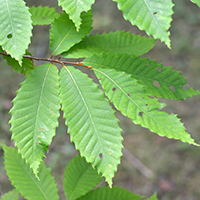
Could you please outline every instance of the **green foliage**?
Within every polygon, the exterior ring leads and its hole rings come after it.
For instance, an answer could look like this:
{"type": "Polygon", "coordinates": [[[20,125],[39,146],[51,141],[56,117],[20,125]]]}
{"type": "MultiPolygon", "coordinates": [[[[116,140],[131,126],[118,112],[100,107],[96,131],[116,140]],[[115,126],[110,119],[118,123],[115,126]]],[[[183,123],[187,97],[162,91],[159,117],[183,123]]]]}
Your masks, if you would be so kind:
{"type": "Polygon", "coordinates": [[[170,24],[172,20],[172,15],[173,13],[172,8],[174,4],[173,4],[171,0],[148,1],[134,0],[112,0],[117,2],[119,10],[121,10],[125,19],[130,21],[133,25],[135,25],[142,30],[146,30],[145,31],[148,35],[152,35],[155,39],[159,39],[164,42],[170,49],[170,41],[169,37],[170,33],[171,32],[167,31],[170,27],[170,24]]]}
{"type": "Polygon", "coordinates": [[[58,72],[57,68],[53,65],[49,64],[45,64],[35,68],[22,84],[21,88],[17,93],[17,97],[13,101],[14,105],[10,112],[12,116],[10,122],[11,123],[12,139],[14,140],[17,147],[23,158],[25,158],[28,163],[30,163],[30,167],[33,168],[34,172],[36,173],[38,167],[44,156],[44,153],[48,150],[48,146],[51,142],[52,138],[55,134],[55,130],[58,125],[59,110],[60,106],[59,101],[59,91],[58,72]]]}
{"type": "Polygon", "coordinates": [[[0,0],[0,30],[1,34],[0,39],[0,44],[3,49],[14,58],[18,61],[21,66],[22,60],[23,54],[24,54],[26,49],[27,49],[30,42],[30,39],[32,35],[31,15],[28,11],[28,9],[25,5],[24,1],[19,0],[15,0],[11,1],[0,0]]]}
{"type": "Polygon", "coordinates": [[[10,199],[14,200],[18,200],[19,199],[19,195],[17,191],[14,189],[13,190],[3,195],[1,199],[4,200],[12,200],[10,199]]]}
{"type": "Polygon", "coordinates": [[[4,154],[5,166],[6,171],[9,178],[14,187],[19,191],[20,191],[21,195],[30,200],[35,200],[52,199],[56,200],[59,199],[58,194],[57,186],[56,186],[54,178],[51,175],[51,170],[47,168],[43,162],[40,166],[38,170],[37,178],[30,167],[29,166],[17,151],[17,149],[3,145],[4,154]]]}
{"type": "Polygon", "coordinates": [[[87,199],[94,200],[106,200],[104,199],[114,200],[118,199],[123,200],[141,200],[143,197],[130,192],[122,188],[116,187],[111,188],[113,189],[103,186],[105,187],[98,188],[95,190],[78,199],[79,200],[89,200],[87,199]]]}
{"type": "Polygon", "coordinates": [[[88,13],[82,13],[81,15],[82,19],[82,23],[81,27],[79,31],[77,31],[75,26],[73,22],[71,21],[66,13],[61,13],[59,17],[52,23],[50,33],[50,47],[52,54],[53,55],[57,55],[69,49],[75,44],[81,41],[81,39],[88,35],[92,27],[92,15],[91,11],[86,12],[88,13]]]}
{"type": "Polygon", "coordinates": [[[90,35],[82,40],[79,44],[74,45],[70,50],[65,53],[61,54],[66,58],[72,58],[89,57],[95,54],[97,55],[103,52],[108,53],[126,53],[131,55],[133,54],[138,55],[142,55],[147,52],[151,49],[153,48],[155,40],[151,38],[148,38],[134,35],[129,32],[118,31],[114,33],[112,32],[108,33],[104,33],[103,35],[96,34],[98,35],[90,35]]]}
{"type": "Polygon", "coordinates": [[[71,200],[76,199],[84,195],[92,189],[98,184],[102,181],[102,179],[93,168],[86,160],[79,155],[78,155],[72,159],[68,165],[65,171],[64,178],[64,186],[65,194],[66,198],[71,200]]]}
{"type": "Polygon", "coordinates": [[[76,27],[77,31],[79,31],[80,27],[83,22],[81,22],[81,18],[80,13],[81,13],[85,11],[86,12],[90,10],[92,5],[95,1],[95,0],[77,0],[58,0],[59,6],[61,6],[66,13],[68,13],[69,17],[74,23],[76,27]]]}
{"type": "Polygon", "coordinates": [[[42,6],[36,7],[32,6],[34,7],[29,8],[29,12],[31,13],[31,18],[33,26],[34,25],[44,25],[51,24],[54,20],[55,18],[59,17],[59,15],[56,10],[55,8],[43,7],[42,6]]]}
{"type": "Polygon", "coordinates": [[[191,0],[192,2],[196,4],[200,7],[200,0],[191,0]]]}
{"type": "MultiPolygon", "coordinates": [[[[173,4],[171,0],[152,1],[126,0],[114,0],[126,19],[154,38],[150,38],[134,35],[129,32],[119,31],[93,35],[89,35],[92,28],[92,12],[91,7],[95,0],[80,1],[76,0],[57,0],[64,11],[58,14],[55,8],[43,7],[26,7],[23,0],[10,0],[4,1],[0,0],[0,52],[10,65],[17,71],[26,75],[25,80],[18,91],[11,110],[11,126],[12,138],[17,148],[8,147],[3,143],[5,169],[12,184],[16,189],[4,195],[1,199],[18,199],[18,192],[26,199],[59,199],[57,186],[51,174],[51,170],[47,168],[43,160],[58,126],[58,120],[61,106],[71,140],[80,154],[72,159],[66,168],[64,176],[64,190],[67,199],[93,199],[97,200],[106,199],[129,199],[137,200],[145,198],[116,186],[112,188],[113,178],[119,164],[123,149],[121,130],[112,105],[124,115],[128,117],[135,123],[147,128],[161,136],[177,139],[184,142],[198,146],[186,131],[176,114],[169,114],[161,110],[166,105],[159,102],[157,98],[184,100],[200,93],[191,88],[186,90],[182,88],[187,83],[185,78],[178,72],[141,56],[153,48],[156,39],[160,39],[170,48],[169,30],[173,12],[172,10],[173,4]],[[27,49],[30,42],[32,27],[31,23],[35,25],[43,25],[50,24],[50,49],[52,53],[51,58],[37,58],[32,56],[27,49]],[[98,84],[81,71],[73,67],[73,65],[90,68],[99,80],[98,84]],[[58,59],[64,58],[87,58],[81,62],[69,62],[58,59]],[[92,190],[102,179],[102,175],[110,187],[105,186],[92,190]],[[51,63],[35,67],[32,60],[43,60],[51,63]],[[59,71],[53,63],[58,63],[63,67],[59,71]],[[62,57],[54,60],[55,54],[62,57]]],[[[148,199],[157,200],[156,193],[148,199]]],[[[192,1],[198,5],[200,1],[192,1]]]]}
{"type": "Polygon", "coordinates": [[[71,67],[63,67],[60,73],[60,92],[62,108],[64,113],[64,117],[66,120],[66,124],[68,127],[68,131],[76,147],[80,152],[80,154],[86,158],[87,162],[91,162],[95,168],[97,168],[98,173],[102,173],[105,178],[110,186],[112,185],[112,178],[114,177],[114,173],[117,169],[117,166],[120,162],[121,153],[122,145],[121,140],[122,142],[121,129],[119,128],[118,121],[114,114],[114,110],[109,106],[109,102],[103,94],[103,93],[95,83],[84,74],[80,71],[71,67]]]}

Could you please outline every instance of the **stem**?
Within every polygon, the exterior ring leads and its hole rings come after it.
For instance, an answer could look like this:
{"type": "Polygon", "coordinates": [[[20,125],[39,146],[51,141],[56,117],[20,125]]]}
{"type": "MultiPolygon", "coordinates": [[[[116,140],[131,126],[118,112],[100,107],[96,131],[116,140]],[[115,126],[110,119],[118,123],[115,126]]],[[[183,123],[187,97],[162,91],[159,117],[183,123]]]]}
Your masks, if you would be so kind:
{"type": "MultiPolygon", "coordinates": [[[[81,66],[85,67],[89,69],[92,69],[92,67],[87,65],[85,65],[80,62],[69,62],[61,61],[58,59],[54,60],[56,59],[46,58],[41,58],[35,57],[28,55],[23,55],[23,58],[27,58],[39,61],[45,61],[53,63],[54,61],[54,63],[58,63],[62,65],[66,64],[70,65],[74,65],[81,66]]],[[[4,52],[0,52],[0,54],[8,57],[11,57],[11,55],[4,52]]]]}

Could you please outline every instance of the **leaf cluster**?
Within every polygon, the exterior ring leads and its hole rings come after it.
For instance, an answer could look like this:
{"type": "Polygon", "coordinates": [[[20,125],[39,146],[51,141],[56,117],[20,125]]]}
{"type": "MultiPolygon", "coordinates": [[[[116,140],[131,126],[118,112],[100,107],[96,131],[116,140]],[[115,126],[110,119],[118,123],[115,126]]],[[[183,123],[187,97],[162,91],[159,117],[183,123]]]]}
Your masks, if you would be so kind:
{"type": "MultiPolygon", "coordinates": [[[[89,34],[92,29],[92,6],[94,0],[81,1],[77,0],[58,0],[58,4],[62,7],[63,12],[58,13],[55,8],[45,7],[34,7],[28,8],[22,0],[0,1],[0,36],[1,53],[8,64],[15,70],[26,75],[25,81],[21,85],[13,102],[10,121],[13,140],[17,149],[2,144],[4,152],[5,168],[8,176],[15,189],[4,195],[1,199],[18,199],[18,192],[26,199],[59,199],[57,186],[49,168],[47,168],[43,160],[58,126],[58,119],[62,110],[71,140],[80,154],[73,158],[67,166],[64,176],[64,191],[67,199],[125,199],[142,199],[143,197],[132,193],[124,189],[112,186],[112,179],[116,171],[122,155],[122,131],[119,125],[119,121],[115,115],[115,110],[119,110],[123,115],[129,117],[134,124],[138,124],[161,136],[177,139],[184,142],[198,146],[188,133],[176,114],[169,114],[161,110],[166,105],[159,102],[157,98],[184,100],[200,93],[192,89],[182,89],[186,82],[185,78],[171,67],[166,67],[151,60],[140,56],[146,53],[153,48],[156,39],[160,39],[170,48],[169,28],[171,24],[174,5],[171,0],[152,1],[128,0],[115,0],[124,17],[152,37],[144,37],[127,32],[121,31],[93,35],[89,34]],[[51,55],[49,64],[35,66],[33,60],[41,60],[32,56],[27,49],[31,39],[33,25],[46,25],[51,24],[49,35],[51,55]],[[86,58],[80,63],[76,63],[80,68],[74,68],[72,63],[67,66],[64,62],[64,58],[86,58]],[[84,66],[90,69],[98,79],[99,83],[95,82],[79,69],[84,66]],[[102,175],[110,187],[103,187],[93,190],[102,180],[102,175]],[[62,67],[60,72],[53,62],[60,63],[62,67]],[[60,59],[53,59],[59,54],[60,59]]],[[[157,199],[155,193],[149,200],[157,199]]],[[[199,1],[192,1],[198,5],[199,1]]]]}

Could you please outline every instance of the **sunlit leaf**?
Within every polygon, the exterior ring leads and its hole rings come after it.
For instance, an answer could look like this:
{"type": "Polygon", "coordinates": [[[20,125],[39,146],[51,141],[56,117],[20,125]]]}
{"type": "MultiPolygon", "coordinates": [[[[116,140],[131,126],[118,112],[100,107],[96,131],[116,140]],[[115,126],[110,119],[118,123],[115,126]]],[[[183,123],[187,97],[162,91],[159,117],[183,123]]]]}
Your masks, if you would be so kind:
{"type": "Polygon", "coordinates": [[[45,155],[45,153],[48,149],[48,145],[52,142],[52,138],[55,134],[55,130],[58,125],[59,110],[60,106],[59,101],[59,91],[58,72],[57,68],[53,65],[46,64],[35,68],[26,78],[18,92],[16,97],[13,101],[13,107],[10,112],[12,116],[10,122],[11,123],[12,139],[14,140],[17,147],[23,158],[25,158],[28,163],[30,163],[30,167],[36,172],[40,162],[45,155]]]}
{"type": "Polygon", "coordinates": [[[97,56],[93,56],[84,60],[84,63],[93,67],[97,67],[110,68],[115,69],[119,71],[125,72],[132,75],[133,78],[138,80],[139,83],[143,85],[147,93],[148,93],[152,96],[161,97],[166,99],[170,99],[183,100],[198,94],[200,94],[200,92],[193,89],[192,88],[188,89],[184,89],[183,86],[187,84],[185,77],[182,76],[179,71],[172,70],[172,67],[164,67],[164,66],[146,58],[137,57],[133,55],[119,54],[111,54],[104,54],[97,56]]]}
{"type": "Polygon", "coordinates": [[[145,30],[148,35],[152,35],[155,39],[159,39],[164,42],[170,49],[170,41],[169,37],[170,33],[168,30],[170,28],[170,24],[172,20],[172,16],[173,12],[172,8],[174,5],[171,0],[160,0],[158,1],[152,0],[112,0],[117,2],[118,7],[122,12],[125,19],[130,21],[133,25],[135,25],[142,30],[145,30]]]}
{"type": "Polygon", "coordinates": [[[10,181],[11,181],[12,185],[18,190],[23,197],[29,200],[57,200],[59,199],[57,185],[56,187],[55,181],[51,174],[51,170],[50,169],[46,167],[44,163],[41,163],[41,164],[38,170],[38,179],[35,175],[32,170],[29,166],[17,151],[17,149],[3,145],[4,155],[4,159],[5,169],[10,181]]]}
{"type": "Polygon", "coordinates": [[[186,133],[185,128],[175,114],[169,114],[165,112],[159,110],[163,108],[164,104],[159,103],[157,99],[153,98],[150,98],[141,85],[134,79],[129,75],[122,72],[118,72],[112,69],[106,69],[100,68],[96,69],[94,68],[95,73],[99,80],[105,92],[108,97],[119,111],[124,115],[128,117],[136,124],[138,124],[161,136],[165,136],[169,138],[179,139],[183,142],[186,142],[190,144],[197,145],[187,132],[186,133]]]}
{"type": "Polygon", "coordinates": [[[102,181],[102,180],[101,176],[97,174],[96,170],[94,170],[90,163],[87,163],[86,160],[79,155],[78,155],[72,159],[67,166],[64,177],[64,187],[65,195],[67,199],[74,200],[84,195],[91,190],[98,184],[102,181]]]}
{"type": "Polygon", "coordinates": [[[68,52],[61,54],[65,57],[68,58],[72,58],[89,57],[94,54],[99,54],[103,52],[106,53],[125,53],[130,54],[141,55],[147,52],[154,47],[155,40],[152,38],[143,37],[139,35],[131,34],[130,32],[118,31],[114,33],[113,32],[107,33],[105,33],[101,35],[97,34],[98,35],[91,35],[85,38],[78,44],[77,44],[71,48],[68,52]]]}
{"type": "Polygon", "coordinates": [[[82,197],[77,200],[119,200],[117,199],[124,200],[139,200],[143,199],[143,196],[140,196],[133,193],[125,189],[118,187],[109,188],[105,186],[96,189],[82,197]]]}
{"type": "Polygon", "coordinates": [[[200,7],[200,0],[191,0],[192,2],[196,4],[200,7]]]}
{"type": "Polygon", "coordinates": [[[19,194],[14,188],[13,190],[5,194],[1,197],[1,200],[12,200],[10,199],[14,200],[18,200],[19,198],[19,194]]]}
{"type": "Polygon", "coordinates": [[[61,99],[62,107],[66,121],[71,140],[75,143],[76,148],[80,151],[81,156],[85,157],[87,162],[90,162],[97,169],[98,173],[102,173],[106,180],[111,187],[112,183],[112,178],[114,177],[114,173],[117,169],[117,166],[120,162],[120,158],[122,154],[122,142],[121,129],[119,128],[118,121],[114,114],[114,111],[109,104],[109,102],[97,85],[90,79],[84,74],[80,71],[71,67],[63,67],[60,74],[61,99]]]}
{"type": "Polygon", "coordinates": [[[59,7],[60,5],[69,16],[69,18],[73,21],[75,25],[77,30],[79,30],[82,22],[81,21],[81,13],[85,11],[86,12],[90,10],[92,5],[95,1],[96,0],[58,0],[59,7]]]}
{"type": "Polygon", "coordinates": [[[0,38],[0,44],[5,51],[18,61],[21,65],[22,61],[22,57],[29,45],[32,34],[31,16],[28,10],[28,7],[25,6],[25,2],[20,0],[0,0],[0,33],[1,31],[0,38]]]}
{"type": "Polygon", "coordinates": [[[81,15],[82,20],[82,24],[79,31],[77,31],[75,26],[73,22],[71,21],[66,13],[61,13],[59,17],[52,23],[50,33],[50,47],[52,54],[53,55],[57,55],[65,51],[68,51],[74,44],[78,43],[87,35],[88,35],[92,27],[92,15],[91,11],[86,12],[88,13],[83,12],[81,15]]]}

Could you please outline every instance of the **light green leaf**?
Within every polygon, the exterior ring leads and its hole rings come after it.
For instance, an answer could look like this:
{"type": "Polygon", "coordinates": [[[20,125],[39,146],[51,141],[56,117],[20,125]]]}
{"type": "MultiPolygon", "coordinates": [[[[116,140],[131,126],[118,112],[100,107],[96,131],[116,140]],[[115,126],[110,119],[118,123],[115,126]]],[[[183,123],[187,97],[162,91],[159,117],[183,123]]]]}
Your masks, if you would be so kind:
{"type": "MultiPolygon", "coordinates": [[[[26,75],[28,74],[34,69],[34,65],[31,59],[27,58],[23,58],[22,61],[22,65],[20,66],[18,62],[16,60],[9,56],[5,56],[3,55],[2,54],[3,58],[7,60],[7,64],[12,66],[13,70],[15,70],[26,75]]],[[[27,51],[26,51],[26,55],[32,55],[27,51]]],[[[0,51],[3,52],[3,50],[0,46],[0,51]]]]}
{"type": "Polygon", "coordinates": [[[186,142],[190,144],[197,145],[187,132],[186,133],[185,128],[175,114],[169,114],[158,110],[163,108],[164,104],[159,103],[157,99],[153,98],[150,98],[143,88],[142,85],[138,84],[137,80],[133,79],[130,75],[123,72],[117,72],[116,70],[110,69],[97,68],[93,68],[96,75],[105,91],[105,93],[108,97],[113,103],[116,108],[124,115],[130,118],[135,124],[139,124],[143,127],[147,128],[151,131],[157,133],[158,135],[181,140],[182,142],[186,142]]]}
{"type": "Polygon", "coordinates": [[[5,51],[18,61],[21,65],[22,61],[22,57],[29,45],[32,34],[31,16],[29,12],[27,7],[25,5],[24,1],[18,0],[0,0],[0,33],[1,31],[0,38],[0,44],[5,51]]]}
{"type": "Polygon", "coordinates": [[[38,7],[37,7],[34,6],[29,8],[29,12],[31,13],[31,18],[34,26],[35,25],[44,25],[51,24],[54,20],[54,19],[58,17],[59,15],[56,10],[55,8],[51,8],[47,6],[45,7],[40,6],[38,7]]]}
{"type": "Polygon", "coordinates": [[[155,192],[154,195],[147,199],[145,200],[158,200],[157,195],[155,192]]]}
{"type": "Polygon", "coordinates": [[[146,58],[137,57],[133,55],[119,54],[111,54],[107,55],[103,54],[99,56],[92,56],[91,58],[87,58],[84,62],[86,65],[90,65],[95,68],[96,67],[111,68],[131,74],[133,78],[138,80],[139,83],[145,86],[146,92],[152,96],[161,97],[166,99],[170,99],[183,100],[187,98],[191,97],[200,93],[199,91],[196,91],[191,88],[189,89],[183,89],[183,85],[187,84],[185,77],[182,76],[179,71],[172,70],[172,67],[165,67],[161,64],[157,64],[157,63],[146,58]]]}
{"type": "Polygon", "coordinates": [[[14,188],[13,190],[7,193],[2,196],[1,200],[18,200],[19,198],[19,194],[14,188]]]}
{"type": "Polygon", "coordinates": [[[38,170],[38,178],[36,178],[36,177],[32,170],[29,166],[17,151],[17,149],[3,145],[4,155],[4,159],[5,169],[10,180],[12,184],[20,193],[23,197],[29,200],[57,200],[59,199],[57,186],[56,186],[54,178],[51,175],[51,171],[50,169],[46,167],[44,163],[41,163],[41,164],[38,170]]]}
{"type": "Polygon", "coordinates": [[[114,177],[114,173],[117,169],[117,166],[120,162],[120,158],[122,155],[122,142],[121,129],[119,128],[118,121],[114,114],[114,111],[109,104],[109,102],[97,85],[93,81],[80,71],[71,67],[66,67],[62,69],[60,74],[61,78],[60,81],[61,99],[62,107],[66,121],[66,125],[68,126],[68,131],[71,137],[71,141],[75,142],[76,149],[80,150],[80,154],[86,158],[86,161],[92,163],[93,167],[97,169],[98,173],[102,173],[110,187],[112,184],[112,178],[114,177]]]}
{"type": "Polygon", "coordinates": [[[75,25],[77,30],[81,29],[80,28],[81,22],[81,13],[85,11],[86,12],[90,10],[92,5],[95,1],[96,0],[58,0],[59,7],[60,5],[69,16],[69,18],[73,21],[75,25]]]}
{"type": "Polygon", "coordinates": [[[59,110],[60,106],[59,101],[59,82],[58,71],[56,67],[57,66],[45,64],[35,68],[26,78],[18,92],[16,97],[13,101],[13,107],[10,112],[12,116],[10,122],[11,124],[12,138],[15,142],[15,144],[18,148],[18,150],[30,165],[36,174],[40,162],[45,155],[43,154],[48,150],[48,146],[51,142],[52,138],[55,134],[55,130],[58,125],[59,110]]]}
{"type": "Polygon", "coordinates": [[[133,193],[125,189],[118,187],[114,186],[113,188],[109,188],[105,186],[102,187],[92,191],[84,196],[78,199],[79,200],[118,200],[116,199],[125,200],[139,200],[143,199],[143,196],[140,196],[133,193]]]}
{"type": "Polygon", "coordinates": [[[57,55],[65,51],[67,51],[75,44],[79,42],[87,35],[88,35],[92,27],[92,14],[90,10],[86,13],[84,12],[81,14],[82,22],[81,28],[78,33],[73,22],[71,21],[66,13],[61,13],[59,18],[55,19],[51,26],[50,35],[50,49],[52,53],[52,55],[57,55]]]}
{"type": "Polygon", "coordinates": [[[91,35],[85,38],[78,44],[77,44],[71,48],[68,52],[62,54],[64,57],[69,58],[91,57],[93,54],[97,54],[97,55],[103,52],[106,53],[125,53],[129,54],[142,55],[147,52],[154,47],[155,39],[143,37],[139,35],[137,36],[129,32],[119,31],[118,31],[114,33],[112,32],[108,33],[104,33],[103,35],[96,34],[98,35],[91,35]]]}
{"type": "Polygon", "coordinates": [[[170,24],[172,20],[172,16],[173,12],[172,8],[174,5],[171,0],[161,0],[157,1],[153,0],[121,0],[112,0],[116,2],[117,2],[119,10],[121,10],[125,19],[130,21],[133,25],[136,25],[139,29],[144,30],[145,30],[148,35],[152,35],[155,39],[159,39],[164,42],[170,49],[170,41],[169,37],[170,33],[168,30],[170,28],[170,24]]]}
{"type": "Polygon", "coordinates": [[[74,200],[84,195],[91,190],[98,184],[102,181],[102,179],[92,167],[91,164],[86,162],[86,160],[79,155],[78,155],[72,159],[67,166],[64,177],[64,187],[65,195],[67,199],[74,200]]]}
{"type": "Polygon", "coordinates": [[[200,0],[192,0],[190,1],[196,4],[200,7],[200,0]]]}

